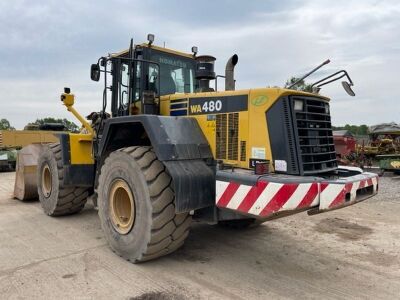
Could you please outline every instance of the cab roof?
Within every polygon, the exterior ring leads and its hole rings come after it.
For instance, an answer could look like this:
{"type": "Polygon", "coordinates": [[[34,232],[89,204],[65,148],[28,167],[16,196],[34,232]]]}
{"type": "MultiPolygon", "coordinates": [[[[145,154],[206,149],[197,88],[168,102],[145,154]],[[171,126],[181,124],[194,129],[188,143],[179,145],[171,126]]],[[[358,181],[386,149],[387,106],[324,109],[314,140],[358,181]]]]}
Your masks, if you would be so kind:
{"type": "MultiPolygon", "coordinates": [[[[163,47],[161,47],[154,45],[150,45],[147,43],[141,43],[143,44],[135,45],[135,49],[137,47],[150,48],[163,52],[176,55],[181,56],[192,59],[194,58],[193,54],[191,54],[179,51],[176,50],[163,47]]],[[[126,49],[119,52],[111,54],[112,57],[118,57],[128,53],[130,49],[126,49]]]]}

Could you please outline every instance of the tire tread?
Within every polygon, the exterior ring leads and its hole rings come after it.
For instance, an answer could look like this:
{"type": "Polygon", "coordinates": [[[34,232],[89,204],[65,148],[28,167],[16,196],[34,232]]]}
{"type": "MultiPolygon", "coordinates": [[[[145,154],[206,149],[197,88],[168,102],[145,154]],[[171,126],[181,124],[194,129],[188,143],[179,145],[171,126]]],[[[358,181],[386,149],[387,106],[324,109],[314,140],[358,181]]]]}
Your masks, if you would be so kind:
{"type": "Polygon", "coordinates": [[[123,150],[131,155],[136,161],[141,168],[145,176],[149,190],[153,212],[152,217],[152,222],[151,238],[143,255],[132,262],[137,262],[151,260],[170,253],[176,250],[183,245],[184,241],[188,235],[192,218],[189,213],[179,214],[175,213],[174,193],[173,191],[172,180],[165,167],[158,159],[152,147],[128,147],[123,150]]]}
{"type": "Polygon", "coordinates": [[[49,144],[49,148],[52,152],[56,161],[58,172],[59,183],[60,182],[58,198],[56,207],[53,212],[46,213],[51,216],[60,216],[73,214],[81,211],[84,207],[87,201],[87,197],[90,195],[88,189],[79,187],[63,187],[63,165],[61,153],[61,146],[58,142],[53,144],[49,144]]]}

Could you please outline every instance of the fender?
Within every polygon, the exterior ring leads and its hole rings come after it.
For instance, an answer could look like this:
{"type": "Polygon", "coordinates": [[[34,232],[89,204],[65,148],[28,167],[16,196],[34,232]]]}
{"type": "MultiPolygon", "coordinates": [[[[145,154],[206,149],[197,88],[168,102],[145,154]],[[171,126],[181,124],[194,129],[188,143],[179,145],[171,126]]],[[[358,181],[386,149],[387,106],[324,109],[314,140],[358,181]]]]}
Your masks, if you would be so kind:
{"type": "Polygon", "coordinates": [[[87,187],[93,187],[94,183],[95,166],[93,158],[92,147],[92,137],[86,134],[80,134],[65,133],[61,134],[57,134],[61,147],[61,152],[64,169],[64,186],[87,187]]]}
{"type": "Polygon", "coordinates": [[[96,178],[98,178],[102,163],[109,153],[123,147],[151,145],[159,160],[163,162],[172,178],[175,192],[175,206],[177,214],[209,206],[215,205],[215,164],[210,147],[196,119],[150,115],[125,116],[124,117],[112,118],[106,121],[97,154],[98,162],[96,178]]]}

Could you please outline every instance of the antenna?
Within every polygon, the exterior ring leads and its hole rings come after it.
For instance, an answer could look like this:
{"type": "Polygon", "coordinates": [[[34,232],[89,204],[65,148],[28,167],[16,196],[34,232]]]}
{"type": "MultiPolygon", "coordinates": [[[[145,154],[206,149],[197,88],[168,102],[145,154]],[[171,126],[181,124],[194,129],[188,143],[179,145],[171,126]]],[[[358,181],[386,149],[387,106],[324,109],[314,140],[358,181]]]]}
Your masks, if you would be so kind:
{"type": "Polygon", "coordinates": [[[133,58],[133,39],[132,37],[130,41],[129,54],[130,58],[133,58]]]}
{"type": "Polygon", "coordinates": [[[323,66],[331,62],[330,61],[328,58],[326,61],[325,61],[321,64],[309,72],[292,84],[288,87],[289,89],[296,85],[309,76],[315,72],[323,66]]]}

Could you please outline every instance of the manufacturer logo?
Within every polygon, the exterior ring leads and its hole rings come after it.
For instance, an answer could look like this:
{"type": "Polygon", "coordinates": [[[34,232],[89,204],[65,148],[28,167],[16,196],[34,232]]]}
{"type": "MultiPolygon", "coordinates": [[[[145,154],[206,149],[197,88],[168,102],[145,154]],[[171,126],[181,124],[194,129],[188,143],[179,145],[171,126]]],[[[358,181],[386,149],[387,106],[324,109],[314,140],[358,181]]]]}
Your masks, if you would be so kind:
{"type": "Polygon", "coordinates": [[[255,168],[256,164],[261,163],[265,163],[269,164],[269,160],[262,159],[258,159],[250,158],[249,161],[249,168],[255,168]]]}
{"type": "Polygon", "coordinates": [[[263,105],[268,101],[268,97],[264,95],[263,95],[255,97],[251,101],[252,105],[257,106],[261,106],[263,105]]]}

